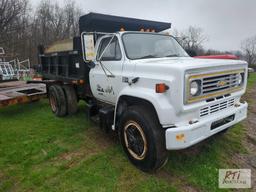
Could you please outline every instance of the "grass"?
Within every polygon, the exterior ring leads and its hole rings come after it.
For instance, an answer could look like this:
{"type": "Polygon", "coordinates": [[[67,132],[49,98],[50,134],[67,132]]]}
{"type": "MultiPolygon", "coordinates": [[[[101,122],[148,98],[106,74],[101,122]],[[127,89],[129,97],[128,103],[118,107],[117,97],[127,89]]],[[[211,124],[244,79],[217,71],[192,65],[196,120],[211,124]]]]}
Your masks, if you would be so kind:
{"type": "Polygon", "coordinates": [[[93,125],[88,122],[84,110],[85,106],[81,104],[79,113],[71,117],[61,118],[54,117],[49,108],[47,101],[42,101],[37,103],[10,107],[0,110],[0,116],[1,120],[0,129],[0,191],[103,191],[147,191],[154,189],[153,191],[176,191],[172,185],[153,176],[148,176],[134,168],[125,158],[120,146],[115,141],[115,136],[112,141],[109,135],[103,133],[93,125]]]}
{"type": "MultiPolygon", "coordinates": [[[[79,109],[79,113],[71,117],[61,118],[57,118],[53,116],[46,100],[26,105],[13,106],[0,110],[0,191],[172,191],[181,191],[191,188],[203,191],[219,191],[218,186],[218,168],[234,168],[234,164],[230,160],[234,153],[246,153],[246,149],[242,148],[241,141],[245,136],[245,128],[240,124],[237,125],[226,134],[213,137],[202,143],[192,148],[181,151],[174,151],[170,152],[168,164],[157,174],[146,174],[133,167],[126,158],[118,142],[116,136],[105,134],[94,125],[88,121],[84,111],[85,107],[82,103],[79,109]]],[[[248,87],[251,88],[256,81],[256,74],[250,76],[248,87]]]]}
{"type": "Polygon", "coordinates": [[[254,72],[255,73],[251,73],[249,74],[248,83],[248,87],[249,89],[253,87],[256,81],[256,73],[254,72]]]}

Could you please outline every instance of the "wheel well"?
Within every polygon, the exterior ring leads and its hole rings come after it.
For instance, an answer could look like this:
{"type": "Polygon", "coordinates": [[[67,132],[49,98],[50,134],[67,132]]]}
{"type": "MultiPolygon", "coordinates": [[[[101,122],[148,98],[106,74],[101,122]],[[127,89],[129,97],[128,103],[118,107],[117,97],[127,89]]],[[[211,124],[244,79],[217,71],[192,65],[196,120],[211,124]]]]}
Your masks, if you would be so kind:
{"type": "Polygon", "coordinates": [[[153,105],[150,101],[140,98],[136,97],[123,95],[123,96],[120,97],[117,106],[116,113],[115,124],[118,129],[119,125],[119,119],[125,110],[130,106],[141,105],[146,106],[149,110],[153,111],[152,112],[156,117],[158,121],[158,123],[160,123],[159,120],[157,113],[154,106],[153,105]]]}

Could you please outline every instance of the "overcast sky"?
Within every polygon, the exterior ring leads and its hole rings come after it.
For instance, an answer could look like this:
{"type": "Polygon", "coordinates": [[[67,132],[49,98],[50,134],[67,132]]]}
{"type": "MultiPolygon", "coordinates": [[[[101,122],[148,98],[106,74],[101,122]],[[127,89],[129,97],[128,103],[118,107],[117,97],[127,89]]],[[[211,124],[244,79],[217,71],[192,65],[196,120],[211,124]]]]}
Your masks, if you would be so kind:
{"type": "MultiPolygon", "coordinates": [[[[256,0],[161,0],[157,1],[149,0],[74,0],[84,13],[95,12],[130,17],[168,22],[172,22],[172,27],[178,30],[184,30],[190,25],[203,28],[204,32],[208,36],[208,41],[203,44],[207,48],[223,50],[240,50],[240,45],[242,40],[251,36],[256,35],[256,0]]],[[[31,0],[34,7],[37,6],[40,0],[31,0]]],[[[65,0],[51,0],[52,2],[57,1],[61,3],[65,2],[65,0]]]]}

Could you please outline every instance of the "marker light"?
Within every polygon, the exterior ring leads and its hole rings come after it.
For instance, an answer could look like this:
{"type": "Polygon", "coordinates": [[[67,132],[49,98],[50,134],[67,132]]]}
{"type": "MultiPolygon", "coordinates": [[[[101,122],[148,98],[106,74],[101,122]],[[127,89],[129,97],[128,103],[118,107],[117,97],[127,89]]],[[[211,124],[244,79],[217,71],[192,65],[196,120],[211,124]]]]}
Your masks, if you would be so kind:
{"type": "Polygon", "coordinates": [[[176,136],[176,140],[179,141],[184,141],[185,139],[185,135],[183,134],[177,134],[176,136]]]}
{"type": "Polygon", "coordinates": [[[85,81],[83,80],[79,80],[79,84],[85,84],[85,81]]]}
{"type": "Polygon", "coordinates": [[[162,93],[166,92],[169,88],[166,84],[162,83],[158,84],[156,84],[155,89],[156,93],[162,93]]]}

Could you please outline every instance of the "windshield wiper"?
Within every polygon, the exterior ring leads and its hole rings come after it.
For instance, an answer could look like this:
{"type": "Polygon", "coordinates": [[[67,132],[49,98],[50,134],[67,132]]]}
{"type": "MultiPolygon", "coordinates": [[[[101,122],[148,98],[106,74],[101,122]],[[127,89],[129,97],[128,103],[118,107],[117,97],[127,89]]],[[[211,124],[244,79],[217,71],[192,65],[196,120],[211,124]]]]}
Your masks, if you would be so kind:
{"type": "Polygon", "coordinates": [[[140,57],[136,59],[141,59],[154,58],[159,58],[157,56],[151,55],[147,55],[142,57],[140,57]]]}
{"type": "Polygon", "coordinates": [[[178,57],[180,56],[176,54],[173,54],[169,55],[164,56],[166,57],[178,57]]]}

